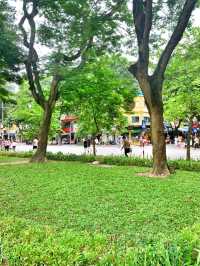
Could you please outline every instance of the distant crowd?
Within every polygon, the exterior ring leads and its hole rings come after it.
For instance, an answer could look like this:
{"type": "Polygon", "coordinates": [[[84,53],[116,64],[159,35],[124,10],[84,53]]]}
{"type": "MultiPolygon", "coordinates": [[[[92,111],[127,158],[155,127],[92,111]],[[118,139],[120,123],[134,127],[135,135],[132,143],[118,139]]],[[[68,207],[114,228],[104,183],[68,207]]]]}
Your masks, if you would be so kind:
{"type": "MultiPolygon", "coordinates": [[[[120,145],[122,150],[124,150],[124,152],[125,156],[129,156],[127,155],[132,152],[131,147],[131,145],[138,145],[142,146],[150,144],[151,142],[149,135],[145,134],[147,135],[143,135],[135,137],[129,141],[129,139],[127,136],[123,136],[117,137],[115,143],[111,142],[108,144],[116,144],[120,145]]],[[[3,151],[16,151],[17,142],[15,138],[9,138],[1,137],[0,135],[0,150],[3,151]]],[[[177,148],[178,147],[183,147],[181,148],[187,147],[188,143],[188,140],[186,135],[182,135],[176,136],[172,139],[167,133],[166,138],[166,144],[175,144],[177,148]]],[[[83,141],[84,153],[89,155],[92,151],[91,147],[94,141],[95,145],[104,144],[104,142],[102,142],[101,138],[97,138],[93,139],[86,137],[83,141]]],[[[195,135],[191,135],[190,140],[190,146],[196,149],[200,147],[200,135],[196,134],[195,135]]],[[[38,146],[38,139],[34,138],[32,142],[33,150],[37,150],[38,146]]]]}
{"type": "MultiPolygon", "coordinates": [[[[187,135],[186,135],[182,134],[184,135],[175,136],[173,140],[173,142],[168,134],[166,137],[166,143],[169,144],[174,144],[178,147],[184,147],[184,146],[186,147],[188,143],[187,135]]],[[[190,146],[196,149],[196,148],[200,148],[200,136],[197,134],[195,134],[190,136],[190,146]]]]}
{"type": "Polygon", "coordinates": [[[1,137],[0,138],[0,150],[3,151],[3,150],[8,151],[10,150],[15,151],[16,149],[16,147],[17,143],[15,139],[11,139],[5,138],[5,139],[1,137]]]}

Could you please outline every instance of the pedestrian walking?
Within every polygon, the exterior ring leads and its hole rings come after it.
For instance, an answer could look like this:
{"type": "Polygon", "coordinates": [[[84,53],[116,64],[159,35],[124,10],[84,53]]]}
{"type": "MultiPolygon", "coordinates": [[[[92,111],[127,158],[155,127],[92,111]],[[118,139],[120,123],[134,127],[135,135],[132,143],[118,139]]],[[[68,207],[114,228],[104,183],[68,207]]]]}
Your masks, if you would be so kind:
{"type": "Polygon", "coordinates": [[[11,143],[11,146],[14,153],[16,150],[16,141],[14,139],[11,143]]]}
{"type": "Polygon", "coordinates": [[[127,158],[128,156],[128,154],[131,153],[130,143],[128,139],[125,137],[123,137],[123,144],[121,149],[124,149],[124,153],[127,158]]]}
{"type": "Polygon", "coordinates": [[[91,141],[88,137],[87,142],[87,153],[90,154],[91,150],[90,151],[91,141]]]}
{"type": "Polygon", "coordinates": [[[87,147],[88,143],[87,145],[87,139],[88,138],[84,139],[83,143],[84,149],[84,154],[88,153],[87,152],[88,145],[87,147]]]}
{"type": "Polygon", "coordinates": [[[33,150],[36,150],[38,147],[38,139],[36,137],[33,141],[33,150]]]}

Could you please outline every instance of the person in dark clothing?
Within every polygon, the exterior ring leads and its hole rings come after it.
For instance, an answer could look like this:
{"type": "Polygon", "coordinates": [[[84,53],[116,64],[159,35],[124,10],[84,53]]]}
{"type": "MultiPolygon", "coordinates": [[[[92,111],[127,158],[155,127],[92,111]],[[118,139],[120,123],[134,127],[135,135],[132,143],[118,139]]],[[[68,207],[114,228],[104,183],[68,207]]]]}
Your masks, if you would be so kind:
{"type": "Polygon", "coordinates": [[[124,153],[127,158],[129,156],[127,155],[131,152],[130,143],[128,140],[128,138],[127,140],[124,136],[123,141],[122,149],[124,149],[124,153]]]}
{"type": "Polygon", "coordinates": [[[84,148],[84,152],[86,155],[87,151],[87,146],[88,148],[87,143],[87,139],[84,139],[83,144],[84,148]]]}
{"type": "Polygon", "coordinates": [[[89,155],[90,153],[90,151],[91,141],[88,137],[87,142],[87,151],[89,155]]]}

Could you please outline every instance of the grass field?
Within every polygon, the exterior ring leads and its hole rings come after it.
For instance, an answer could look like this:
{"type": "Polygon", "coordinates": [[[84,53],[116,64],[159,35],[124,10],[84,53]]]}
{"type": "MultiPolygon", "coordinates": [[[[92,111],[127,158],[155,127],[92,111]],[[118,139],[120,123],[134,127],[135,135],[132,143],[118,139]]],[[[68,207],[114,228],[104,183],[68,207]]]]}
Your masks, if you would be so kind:
{"type": "Polygon", "coordinates": [[[1,156],[0,157],[0,163],[5,163],[19,161],[23,161],[28,159],[25,158],[11,157],[1,156]]]}
{"type": "Polygon", "coordinates": [[[134,167],[123,167],[115,166],[108,168],[80,163],[74,162],[52,162],[41,165],[35,164],[14,165],[10,166],[0,165],[0,221],[9,217],[21,218],[26,220],[30,224],[34,226],[50,226],[58,232],[69,229],[75,232],[87,232],[90,234],[102,234],[108,236],[108,238],[117,240],[120,246],[126,243],[129,245],[145,245],[154,241],[173,238],[176,234],[184,228],[200,221],[200,186],[199,173],[177,171],[177,173],[165,179],[153,179],[145,177],[137,176],[137,173],[146,171],[149,169],[134,167]]]}
{"type": "Polygon", "coordinates": [[[178,172],[169,178],[162,180],[136,176],[136,173],[144,171],[146,169],[130,167],[119,167],[105,168],[78,163],[72,163],[52,162],[44,165],[25,165],[1,166],[0,173],[0,200],[1,204],[0,217],[9,216],[13,216],[30,220],[35,223],[53,225],[59,229],[68,228],[78,230],[96,231],[114,235],[120,238],[141,242],[150,240],[153,238],[158,238],[163,234],[169,237],[184,227],[192,224],[200,220],[200,185],[198,173],[178,172]]]}

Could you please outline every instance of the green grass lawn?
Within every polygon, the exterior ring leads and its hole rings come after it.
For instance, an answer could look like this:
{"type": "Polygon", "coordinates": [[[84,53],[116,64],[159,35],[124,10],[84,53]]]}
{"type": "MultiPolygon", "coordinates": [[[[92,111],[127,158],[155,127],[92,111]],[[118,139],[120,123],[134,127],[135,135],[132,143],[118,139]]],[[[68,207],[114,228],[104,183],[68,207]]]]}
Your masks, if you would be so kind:
{"type": "Polygon", "coordinates": [[[22,218],[36,225],[49,225],[53,227],[58,231],[65,229],[71,229],[77,232],[102,233],[112,238],[117,239],[122,243],[126,242],[143,244],[152,241],[152,239],[171,238],[183,228],[200,221],[200,177],[199,173],[177,171],[177,173],[165,179],[155,179],[137,176],[136,173],[145,171],[149,169],[134,167],[123,167],[115,166],[111,168],[107,168],[74,162],[52,162],[41,165],[35,164],[30,164],[6,166],[0,166],[0,220],[4,218],[13,216],[17,218],[22,218]]]}
{"type": "Polygon", "coordinates": [[[15,157],[11,157],[1,156],[0,154],[0,164],[3,163],[13,162],[20,161],[24,161],[28,159],[26,158],[21,158],[15,157]]]}

